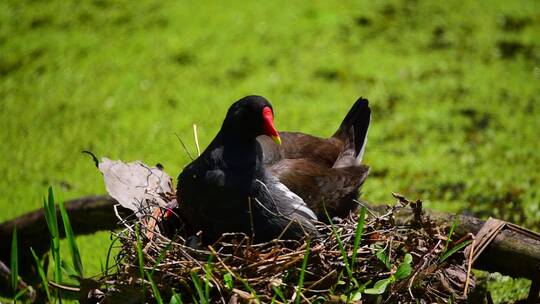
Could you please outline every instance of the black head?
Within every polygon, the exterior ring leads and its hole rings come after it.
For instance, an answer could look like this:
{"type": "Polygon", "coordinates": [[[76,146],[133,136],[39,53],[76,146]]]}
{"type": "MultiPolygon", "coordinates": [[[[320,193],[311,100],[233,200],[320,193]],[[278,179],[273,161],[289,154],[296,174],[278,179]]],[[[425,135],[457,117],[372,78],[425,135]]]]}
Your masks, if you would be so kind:
{"type": "Polygon", "coordinates": [[[249,140],[254,139],[260,135],[268,135],[278,144],[281,142],[277,131],[274,125],[273,116],[273,110],[272,106],[268,100],[261,96],[254,95],[250,95],[239,100],[232,104],[228,111],[222,126],[221,131],[224,136],[230,137],[241,140],[249,140]]]}

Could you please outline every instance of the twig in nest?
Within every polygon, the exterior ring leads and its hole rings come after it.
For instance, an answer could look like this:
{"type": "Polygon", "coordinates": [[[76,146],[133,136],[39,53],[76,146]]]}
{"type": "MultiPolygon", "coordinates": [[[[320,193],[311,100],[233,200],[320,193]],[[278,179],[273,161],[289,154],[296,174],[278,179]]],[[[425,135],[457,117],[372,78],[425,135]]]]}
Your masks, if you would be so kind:
{"type": "Polygon", "coordinates": [[[156,207],[152,214],[150,219],[148,222],[147,227],[147,231],[146,235],[147,239],[152,240],[154,235],[154,231],[158,220],[161,216],[161,209],[158,205],[158,207],[156,207]]]}
{"type": "Polygon", "coordinates": [[[473,257],[475,242],[475,238],[473,234],[469,233],[469,235],[471,238],[472,239],[471,246],[467,263],[467,272],[465,285],[463,293],[463,297],[466,297],[468,293],[468,288],[469,286],[471,267],[472,269],[473,257]]]}
{"type": "Polygon", "coordinates": [[[189,158],[193,161],[194,159],[191,154],[187,147],[183,141],[176,132],[175,134],[177,138],[181,144],[184,150],[187,154],[189,158]]]}
{"type": "Polygon", "coordinates": [[[56,283],[52,281],[49,281],[48,284],[53,287],[59,289],[74,292],[80,292],[81,289],[78,287],[72,286],[68,286],[56,283]]]}
{"type": "Polygon", "coordinates": [[[201,154],[198,138],[197,125],[195,124],[193,124],[193,129],[195,142],[198,154],[199,157],[201,154]]]}
{"type": "Polygon", "coordinates": [[[99,161],[95,154],[90,151],[84,150],[80,153],[85,153],[91,156],[94,163],[97,169],[98,167],[99,169],[99,161]]]}

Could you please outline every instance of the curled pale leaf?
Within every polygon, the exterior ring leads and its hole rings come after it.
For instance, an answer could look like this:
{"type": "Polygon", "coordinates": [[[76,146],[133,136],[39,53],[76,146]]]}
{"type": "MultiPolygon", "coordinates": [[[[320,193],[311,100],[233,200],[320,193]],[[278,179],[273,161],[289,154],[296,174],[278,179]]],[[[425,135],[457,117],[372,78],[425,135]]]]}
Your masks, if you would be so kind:
{"type": "Polygon", "coordinates": [[[107,192],[124,207],[133,211],[139,217],[143,215],[151,213],[156,206],[167,207],[171,204],[174,191],[171,177],[163,171],[161,167],[150,167],[139,161],[127,163],[117,160],[114,161],[103,157],[98,166],[103,175],[107,192]]]}

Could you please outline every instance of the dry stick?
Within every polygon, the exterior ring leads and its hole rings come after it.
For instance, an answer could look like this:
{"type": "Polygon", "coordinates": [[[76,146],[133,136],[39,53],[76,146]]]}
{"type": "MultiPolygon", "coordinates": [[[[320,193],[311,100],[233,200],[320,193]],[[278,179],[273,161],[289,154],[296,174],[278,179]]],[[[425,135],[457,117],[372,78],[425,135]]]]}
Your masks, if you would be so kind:
{"type": "Polygon", "coordinates": [[[451,242],[455,245],[457,245],[470,238],[470,234],[467,234],[465,235],[458,240],[454,242],[451,242]]]}
{"type": "MultiPolygon", "coordinates": [[[[147,230],[146,237],[150,240],[152,240],[154,235],[155,225],[156,227],[157,222],[161,215],[161,208],[158,206],[153,212],[147,225],[147,230]]],[[[147,250],[146,247],[145,250],[147,250]]]]}
{"type": "MultiPolygon", "coordinates": [[[[225,304],[225,299],[224,301],[223,295],[221,289],[222,289],[222,285],[213,274],[210,270],[210,274],[211,278],[210,278],[214,283],[217,289],[223,303],[225,304]]],[[[204,269],[205,271],[206,274],[206,269],[204,269]]]]}
{"type": "Polygon", "coordinates": [[[289,228],[293,221],[291,221],[293,220],[289,221],[287,225],[284,228],[280,234],[277,238],[277,239],[281,239],[285,233],[289,228]]]}
{"type": "MultiPolygon", "coordinates": [[[[271,261],[267,260],[258,261],[244,267],[242,267],[243,270],[247,269],[261,266],[269,263],[273,264],[277,264],[282,261],[284,260],[286,261],[290,261],[289,258],[289,254],[285,254],[283,255],[276,255],[271,261]]],[[[295,251],[293,256],[299,254],[296,252],[295,251]]],[[[305,249],[304,251],[301,252],[305,252],[305,249]]]]}
{"type": "MultiPolygon", "coordinates": [[[[298,248],[297,251],[296,251],[289,253],[278,255],[273,259],[272,263],[277,263],[280,261],[289,261],[289,257],[293,257],[297,258],[298,255],[304,255],[306,250],[302,248],[306,245],[302,245],[302,247],[298,248]]],[[[263,265],[268,262],[263,260],[263,261],[256,262],[246,266],[244,269],[255,267],[260,266],[258,265],[263,265]]],[[[314,252],[313,249],[312,252],[314,252]]]]}
{"type": "Polygon", "coordinates": [[[59,284],[52,281],[49,281],[48,284],[55,288],[68,291],[75,292],[79,292],[82,290],[78,287],[68,286],[59,284]]]}
{"type": "Polygon", "coordinates": [[[301,292],[299,293],[302,298],[308,303],[311,304],[312,303],[307,297],[306,299],[305,295],[301,292]]]}
{"type": "MultiPolygon", "coordinates": [[[[155,235],[157,236],[156,237],[161,239],[163,241],[168,242],[173,241],[169,238],[164,236],[163,234],[159,233],[155,235]]],[[[175,238],[178,238],[181,242],[186,243],[185,239],[181,236],[179,234],[175,234],[175,238]]]]}
{"type": "Polygon", "coordinates": [[[466,297],[468,292],[468,288],[470,279],[470,274],[472,266],[473,258],[474,247],[475,243],[475,239],[474,235],[470,233],[471,234],[469,234],[472,239],[471,246],[468,259],[467,266],[467,275],[464,289],[463,296],[466,297]]]}
{"type": "Polygon", "coordinates": [[[198,138],[197,125],[195,124],[193,124],[193,129],[195,142],[198,154],[199,157],[201,154],[198,138]]]}
{"type": "MultiPolygon", "coordinates": [[[[202,269],[204,268],[202,264],[196,259],[186,252],[185,248],[187,248],[183,245],[178,243],[173,243],[179,250],[181,255],[185,257],[187,259],[196,264],[202,269]]],[[[201,253],[206,254],[206,252],[190,248],[190,250],[192,250],[198,253],[201,253]]],[[[159,234],[157,235],[162,237],[161,234],[159,234]]],[[[164,239],[168,240],[167,238],[164,239]]]]}
{"type": "MultiPolygon", "coordinates": [[[[159,247],[154,241],[153,236],[155,235],[154,233],[154,229],[157,222],[153,222],[154,218],[152,216],[149,221],[145,225],[142,221],[141,223],[143,223],[144,227],[148,232],[147,231],[146,237],[148,238],[148,242],[143,249],[143,252],[146,254],[152,245],[156,245],[154,246],[159,247]],[[153,226],[150,225],[154,224],[153,225],[153,226]]],[[[159,206],[157,210],[160,210],[159,206]]]]}
{"type": "Polygon", "coordinates": [[[434,251],[438,248],[441,243],[440,239],[436,244],[430,251],[423,255],[421,264],[418,264],[415,270],[415,272],[411,278],[409,282],[408,289],[408,291],[412,299],[415,299],[411,289],[415,279],[417,275],[425,266],[428,260],[430,255],[432,255],[434,251]]]}
{"type": "Polygon", "coordinates": [[[253,295],[249,293],[239,289],[233,288],[233,290],[232,291],[243,299],[248,301],[248,303],[250,303],[254,300],[256,299],[253,295]]]}
{"type": "MultiPolygon", "coordinates": [[[[208,248],[214,255],[217,259],[221,266],[225,268],[225,270],[239,281],[242,281],[242,279],[233,272],[232,271],[223,261],[220,257],[219,255],[211,245],[209,245],[208,248]]],[[[254,299],[254,298],[256,299],[257,298],[252,295],[250,299],[250,301],[254,299]]],[[[241,296],[240,293],[239,296],[241,296]]],[[[233,291],[235,290],[234,288],[233,291]]]]}
{"type": "Polygon", "coordinates": [[[246,240],[249,242],[249,241],[245,235],[244,236],[240,242],[236,247],[233,253],[233,256],[236,256],[238,252],[238,251],[246,240]]]}
{"type": "Polygon", "coordinates": [[[311,289],[318,285],[324,281],[329,277],[337,273],[335,269],[333,270],[315,282],[308,287],[307,288],[307,289],[311,289]]]}
{"type": "Polygon", "coordinates": [[[226,271],[236,278],[236,279],[240,281],[241,279],[233,272],[231,270],[223,261],[220,257],[218,253],[214,250],[214,249],[211,245],[207,247],[209,248],[209,249],[214,255],[217,259],[220,264],[224,267],[226,271]]]}
{"type": "Polygon", "coordinates": [[[353,199],[353,203],[354,202],[363,207],[367,209],[366,210],[374,217],[377,218],[377,214],[372,211],[371,208],[371,207],[364,203],[356,199],[353,199]]]}
{"type": "Polygon", "coordinates": [[[118,211],[118,207],[122,207],[121,206],[120,204],[115,204],[113,207],[115,215],[119,220],[121,222],[118,224],[122,224],[127,228],[122,231],[128,230],[133,233],[135,232],[133,228],[131,228],[135,225],[129,225],[127,221],[121,217],[118,211]]]}
{"type": "Polygon", "coordinates": [[[187,148],[187,147],[183,141],[176,132],[175,134],[177,138],[180,142],[183,148],[187,154],[189,158],[193,161],[194,159],[191,154],[187,148]]]}
{"type": "Polygon", "coordinates": [[[286,269],[290,268],[291,266],[297,264],[298,262],[303,260],[303,256],[299,256],[297,257],[296,257],[284,264],[283,267],[286,269]]]}
{"type": "MultiPolygon", "coordinates": [[[[1,281],[5,281],[8,282],[9,278],[10,280],[12,274],[10,268],[8,268],[0,259],[0,279],[1,277],[0,283],[1,281]]],[[[17,290],[22,290],[27,288],[30,286],[23,280],[22,276],[18,278],[17,290]]],[[[31,293],[30,298],[35,298],[35,292],[30,289],[31,293]]]]}
{"type": "Polygon", "coordinates": [[[251,201],[251,196],[248,196],[248,208],[250,223],[251,235],[251,239],[254,240],[255,236],[254,224],[253,217],[253,213],[251,201]]]}
{"type": "Polygon", "coordinates": [[[388,250],[389,248],[388,255],[388,259],[391,260],[392,254],[392,248],[393,236],[391,236],[390,235],[389,240],[387,244],[388,250]]]}

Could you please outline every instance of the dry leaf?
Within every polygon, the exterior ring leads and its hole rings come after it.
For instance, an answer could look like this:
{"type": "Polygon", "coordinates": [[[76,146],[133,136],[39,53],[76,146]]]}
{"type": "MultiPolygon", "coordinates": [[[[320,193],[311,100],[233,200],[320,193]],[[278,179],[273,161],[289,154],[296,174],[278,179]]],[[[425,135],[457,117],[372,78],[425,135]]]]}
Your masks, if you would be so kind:
{"type": "Polygon", "coordinates": [[[158,206],[166,208],[171,201],[166,199],[174,192],[171,177],[162,170],[161,167],[150,167],[139,161],[127,163],[118,160],[114,161],[103,157],[98,166],[103,175],[107,192],[124,207],[134,211],[138,217],[143,215],[152,213],[154,208],[158,206]]]}

